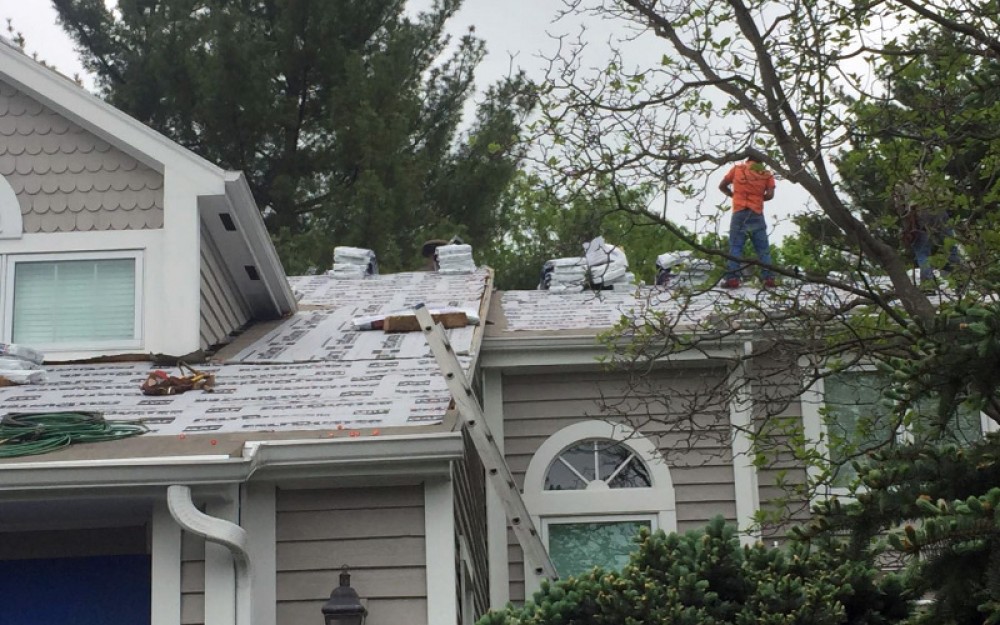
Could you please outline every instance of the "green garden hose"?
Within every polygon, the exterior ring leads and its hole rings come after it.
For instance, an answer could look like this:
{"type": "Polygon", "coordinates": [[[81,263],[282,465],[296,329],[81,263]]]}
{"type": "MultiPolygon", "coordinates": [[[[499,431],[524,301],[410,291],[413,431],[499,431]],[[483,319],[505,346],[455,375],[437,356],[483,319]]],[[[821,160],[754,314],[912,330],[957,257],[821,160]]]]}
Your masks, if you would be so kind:
{"type": "Polygon", "coordinates": [[[85,443],[115,440],[142,434],[149,430],[146,426],[136,421],[107,422],[100,412],[67,412],[27,413],[11,413],[4,416],[0,422],[0,458],[7,458],[47,453],[77,443],[85,443]]]}

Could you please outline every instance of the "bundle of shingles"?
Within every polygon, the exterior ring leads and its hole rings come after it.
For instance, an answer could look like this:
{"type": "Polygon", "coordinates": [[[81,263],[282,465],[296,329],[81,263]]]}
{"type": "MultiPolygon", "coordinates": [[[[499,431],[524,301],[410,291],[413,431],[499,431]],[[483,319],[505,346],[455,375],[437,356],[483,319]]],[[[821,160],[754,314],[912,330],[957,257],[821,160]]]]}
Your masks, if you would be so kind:
{"type": "Polygon", "coordinates": [[[567,257],[553,259],[545,262],[539,284],[538,289],[556,292],[579,292],[584,290],[587,280],[587,270],[586,259],[582,257],[567,257]]]}
{"type": "Polygon", "coordinates": [[[0,386],[6,386],[26,384],[36,384],[45,381],[45,373],[42,364],[44,360],[44,355],[36,350],[21,345],[0,343],[0,386]]]}
{"type": "Polygon", "coordinates": [[[705,284],[709,279],[714,267],[711,261],[704,259],[696,258],[691,251],[667,252],[658,256],[656,262],[657,272],[656,285],[673,288],[678,287],[694,288],[705,284]]]}
{"type": "Polygon", "coordinates": [[[379,274],[375,252],[369,249],[344,246],[339,246],[334,248],[334,264],[328,275],[336,278],[357,279],[379,274]]]}
{"type": "Polygon", "coordinates": [[[596,289],[613,289],[630,288],[635,282],[635,275],[628,271],[628,258],[620,247],[606,243],[602,237],[598,237],[584,244],[585,256],[588,267],[590,283],[596,289]]]}
{"type": "Polygon", "coordinates": [[[444,274],[461,274],[472,273],[477,269],[472,254],[472,247],[467,244],[449,244],[438,246],[435,251],[437,262],[438,272],[444,274]]]}

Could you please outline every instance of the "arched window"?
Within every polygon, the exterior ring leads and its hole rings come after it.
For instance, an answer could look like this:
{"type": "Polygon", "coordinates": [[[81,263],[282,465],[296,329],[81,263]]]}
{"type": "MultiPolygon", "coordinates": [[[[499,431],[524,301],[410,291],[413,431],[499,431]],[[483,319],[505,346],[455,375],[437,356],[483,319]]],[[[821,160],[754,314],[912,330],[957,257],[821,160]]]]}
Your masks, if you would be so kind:
{"type": "Polygon", "coordinates": [[[647,488],[652,486],[647,466],[638,458],[637,453],[624,444],[611,440],[594,439],[584,441],[566,449],[553,461],[546,475],[544,487],[545,491],[560,490],[596,490],[620,488],[647,488]]]}
{"type": "Polygon", "coordinates": [[[601,421],[585,421],[566,427],[549,437],[535,453],[525,474],[524,498],[561,577],[578,574],[598,565],[607,568],[621,568],[635,548],[634,537],[642,527],[672,531],[677,528],[674,490],[669,470],[654,444],[630,427],[601,421]]]}

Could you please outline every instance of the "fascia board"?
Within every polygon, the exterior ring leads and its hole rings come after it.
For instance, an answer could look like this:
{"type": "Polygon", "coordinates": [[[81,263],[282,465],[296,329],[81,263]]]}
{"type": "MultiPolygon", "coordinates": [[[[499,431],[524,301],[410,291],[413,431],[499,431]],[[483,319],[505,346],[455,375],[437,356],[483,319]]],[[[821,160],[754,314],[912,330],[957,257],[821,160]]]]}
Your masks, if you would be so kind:
{"type": "Polygon", "coordinates": [[[206,184],[205,188],[194,189],[198,193],[207,193],[223,178],[224,170],[93,95],[61,74],[40,64],[10,44],[0,42],[0,76],[24,92],[36,98],[45,105],[162,174],[169,167],[182,169],[189,185],[195,182],[206,184]]]}
{"type": "Polygon", "coordinates": [[[226,198],[232,209],[233,217],[263,280],[271,300],[275,306],[276,316],[281,316],[295,312],[297,307],[294,294],[289,284],[282,265],[245,176],[240,172],[225,172],[226,198]]]}
{"type": "Polygon", "coordinates": [[[76,489],[166,486],[173,484],[201,485],[243,483],[253,479],[287,479],[369,474],[376,475],[422,472],[429,474],[446,473],[450,462],[462,458],[464,449],[461,432],[446,432],[437,434],[404,435],[355,439],[250,442],[245,445],[242,458],[223,455],[186,456],[67,461],[10,463],[0,467],[0,493],[76,489]]]}
{"type": "MultiPolygon", "coordinates": [[[[483,342],[479,365],[483,368],[512,368],[587,365],[597,367],[601,365],[601,359],[610,355],[606,344],[598,340],[596,335],[581,335],[517,337],[486,337],[483,342]]],[[[689,351],[676,353],[664,358],[664,362],[688,362],[707,361],[722,358],[732,358],[739,350],[746,338],[742,336],[739,340],[714,342],[689,351]]]]}

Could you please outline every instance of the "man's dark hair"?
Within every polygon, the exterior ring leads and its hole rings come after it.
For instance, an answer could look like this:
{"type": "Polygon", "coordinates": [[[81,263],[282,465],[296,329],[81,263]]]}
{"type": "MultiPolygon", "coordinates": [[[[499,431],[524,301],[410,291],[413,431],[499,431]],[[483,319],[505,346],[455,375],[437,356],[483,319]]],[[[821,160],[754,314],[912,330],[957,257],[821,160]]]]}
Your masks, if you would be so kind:
{"type": "Polygon", "coordinates": [[[743,157],[747,160],[753,161],[758,163],[763,161],[763,154],[757,150],[752,148],[748,148],[743,152],[743,157]]]}

